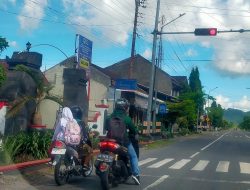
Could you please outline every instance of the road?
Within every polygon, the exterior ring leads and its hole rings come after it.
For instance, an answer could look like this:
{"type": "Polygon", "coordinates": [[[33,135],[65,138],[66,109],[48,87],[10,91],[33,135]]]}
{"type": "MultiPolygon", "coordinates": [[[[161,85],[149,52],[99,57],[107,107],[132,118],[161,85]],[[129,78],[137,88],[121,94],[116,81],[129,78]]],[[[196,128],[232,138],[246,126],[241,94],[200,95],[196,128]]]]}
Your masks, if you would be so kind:
{"type": "MultiPolygon", "coordinates": [[[[128,181],[128,183],[119,185],[119,187],[113,189],[126,190],[134,190],[138,189],[145,190],[168,189],[189,190],[193,189],[212,190],[219,190],[223,189],[232,190],[246,190],[250,189],[250,132],[230,130],[232,131],[210,132],[204,135],[179,138],[176,142],[165,147],[151,150],[142,150],[139,164],[141,169],[141,186],[134,185],[132,181],[128,181]]],[[[25,189],[50,190],[58,189],[53,179],[52,171],[46,167],[40,170],[28,172],[24,175],[18,174],[8,176],[13,178],[13,180],[9,179],[9,182],[2,186],[0,180],[0,190],[15,189],[25,189]]],[[[71,183],[59,188],[62,190],[70,189],[75,190],[100,189],[99,179],[94,175],[87,178],[76,177],[69,182],[71,183]]]]}

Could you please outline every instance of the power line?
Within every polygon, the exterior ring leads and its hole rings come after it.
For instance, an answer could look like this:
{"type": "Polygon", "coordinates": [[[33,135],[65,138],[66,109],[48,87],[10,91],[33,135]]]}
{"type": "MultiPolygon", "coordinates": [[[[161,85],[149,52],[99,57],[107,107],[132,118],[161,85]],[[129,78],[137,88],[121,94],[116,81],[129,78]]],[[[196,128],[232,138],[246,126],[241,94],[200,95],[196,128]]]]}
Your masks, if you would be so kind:
{"type": "MultiPolygon", "coordinates": [[[[190,7],[194,8],[207,9],[222,10],[226,11],[241,12],[245,12],[250,13],[250,10],[236,9],[219,8],[215,7],[200,6],[192,5],[184,5],[176,4],[172,3],[175,5],[177,5],[181,7],[190,7]]],[[[167,3],[166,4],[167,6],[167,3]]],[[[169,3],[168,4],[169,6],[169,3]]]]}
{"type": "MultiPolygon", "coordinates": [[[[31,19],[38,20],[46,22],[61,24],[66,25],[76,26],[80,27],[84,27],[88,29],[89,30],[89,29],[88,26],[100,26],[102,25],[86,25],[78,24],[70,22],[71,23],[61,21],[57,21],[45,19],[33,17],[12,12],[6,10],[0,9],[1,12],[4,12],[9,14],[16,15],[27,18],[31,19]]],[[[117,42],[116,42],[111,39],[110,40],[110,36],[106,36],[109,40],[110,42],[119,47],[121,47],[121,45],[117,42]]],[[[88,34],[95,38],[96,38],[96,36],[94,36],[90,31],[87,31],[90,33],[88,34]]],[[[97,37],[102,41],[104,41],[104,39],[100,37],[97,37]]],[[[115,31],[118,32],[119,34],[119,31],[115,31]]]]}

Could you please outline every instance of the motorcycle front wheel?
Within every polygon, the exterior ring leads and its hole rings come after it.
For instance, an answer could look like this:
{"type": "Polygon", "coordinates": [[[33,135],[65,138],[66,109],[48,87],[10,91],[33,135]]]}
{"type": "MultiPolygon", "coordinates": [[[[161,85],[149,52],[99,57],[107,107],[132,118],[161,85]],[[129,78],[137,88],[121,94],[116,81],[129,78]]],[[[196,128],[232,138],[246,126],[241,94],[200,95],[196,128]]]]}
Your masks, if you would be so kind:
{"type": "Polygon", "coordinates": [[[57,185],[61,186],[59,185],[63,185],[68,181],[69,177],[67,169],[67,166],[65,164],[64,159],[62,156],[59,161],[55,166],[54,175],[55,181],[57,184],[57,185]]]}

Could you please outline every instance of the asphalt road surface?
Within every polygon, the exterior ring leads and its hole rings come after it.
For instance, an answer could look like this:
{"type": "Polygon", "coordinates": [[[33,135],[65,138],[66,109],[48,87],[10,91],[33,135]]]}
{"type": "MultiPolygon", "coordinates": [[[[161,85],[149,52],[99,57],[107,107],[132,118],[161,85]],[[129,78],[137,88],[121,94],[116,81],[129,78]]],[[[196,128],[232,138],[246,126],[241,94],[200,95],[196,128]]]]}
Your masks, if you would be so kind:
{"type": "MultiPolygon", "coordinates": [[[[176,139],[176,142],[165,147],[151,150],[141,150],[141,155],[139,163],[141,171],[141,186],[136,186],[131,179],[126,184],[122,184],[112,189],[127,190],[134,190],[138,189],[145,190],[160,190],[158,189],[183,190],[199,189],[206,190],[250,190],[250,132],[232,130],[231,131],[209,132],[204,135],[184,137],[176,139]]],[[[69,184],[59,187],[55,183],[53,177],[53,170],[47,167],[41,166],[35,169],[23,171],[22,173],[16,172],[0,176],[0,190],[23,190],[54,190],[60,188],[60,190],[69,189],[74,190],[101,189],[99,178],[94,174],[88,178],[79,177],[75,177],[71,179],[69,184]]]]}

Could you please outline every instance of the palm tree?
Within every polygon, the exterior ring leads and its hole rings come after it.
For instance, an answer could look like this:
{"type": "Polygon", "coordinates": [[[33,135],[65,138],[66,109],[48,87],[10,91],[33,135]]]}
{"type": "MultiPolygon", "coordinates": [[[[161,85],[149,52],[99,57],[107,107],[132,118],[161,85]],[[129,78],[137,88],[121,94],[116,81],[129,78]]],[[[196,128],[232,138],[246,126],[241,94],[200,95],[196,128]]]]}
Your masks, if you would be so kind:
{"type": "Polygon", "coordinates": [[[36,108],[33,119],[33,123],[31,124],[38,125],[42,125],[42,120],[41,115],[39,111],[39,106],[40,104],[43,100],[48,99],[53,101],[61,105],[63,105],[61,98],[51,94],[50,92],[53,88],[53,86],[45,83],[44,78],[40,75],[42,74],[32,72],[30,69],[23,65],[20,65],[16,66],[15,70],[24,72],[28,74],[34,81],[37,87],[35,96],[23,96],[21,97],[17,100],[10,104],[10,107],[7,112],[6,116],[7,118],[13,116],[19,112],[26,104],[27,103],[31,101],[35,102],[36,108]]]}

